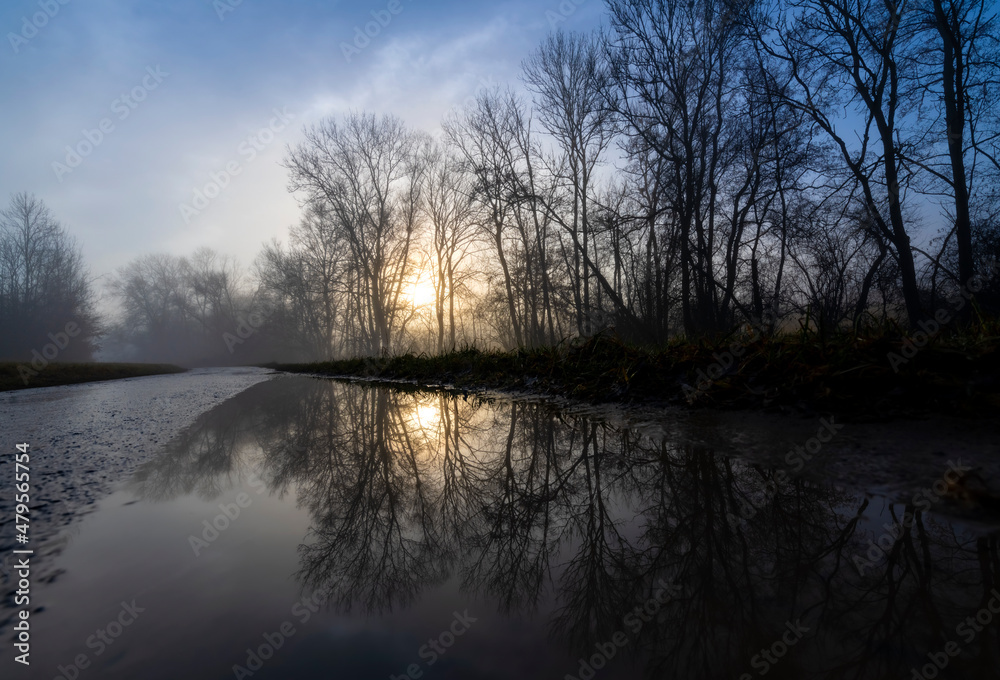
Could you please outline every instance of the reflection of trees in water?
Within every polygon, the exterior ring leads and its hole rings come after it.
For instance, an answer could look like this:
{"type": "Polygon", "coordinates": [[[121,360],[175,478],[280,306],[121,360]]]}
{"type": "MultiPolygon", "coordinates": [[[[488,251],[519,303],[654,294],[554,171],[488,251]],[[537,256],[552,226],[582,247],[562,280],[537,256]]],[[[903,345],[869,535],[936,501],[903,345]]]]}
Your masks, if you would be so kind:
{"type": "Polygon", "coordinates": [[[318,413],[319,436],[307,444],[302,455],[309,459],[299,486],[299,499],[315,518],[307,544],[302,547],[302,578],[312,589],[325,589],[333,601],[347,609],[356,601],[371,609],[381,609],[408,602],[425,584],[438,582],[446,576],[450,565],[449,546],[436,519],[435,490],[428,482],[430,461],[420,458],[403,418],[405,411],[398,404],[399,396],[384,390],[352,390],[349,396],[334,388],[320,396],[330,407],[318,413]]]}
{"type": "Polygon", "coordinates": [[[324,591],[335,606],[379,611],[408,604],[429,587],[457,575],[468,592],[493,599],[502,612],[549,611],[553,635],[585,653],[620,629],[630,637],[629,653],[642,652],[651,677],[717,677],[759,672],[749,664],[752,657],[781,638],[786,622],[801,619],[811,632],[768,672],[769,677],[864,678],[905,677],[953,639],[967,650],[941,677],[992,677],[998,667],[996,625],[968,645],[955,634],[955,625],[985,606],[1000,574],[1000,551],[996,537],[970,539],[921,513],[876,565],[859,574],[854,559],[910,508],[890,505],[880,518],[881,504],[798,482],[778,484],[771,472],[684,442],[698,440],[695,432],[657,441],[583,417],[565,417],[545,404],[517,403],[477,404],[443,394],[412,393],[322,381],[283,379],[256,386],[206,416],[137,477],[143,494],[159,499],[182,493],[218,494],[241,469],[248,447],[262,455],[261,468],[273,494],[293,492],[314,521],[301,553],[301,579],[306,586],[324,591]],[[679,592],[636,635],[624,622],[629,612],[649,601],[660,582],[677,583],[679,592]]]}
{"type": "Polygon", "coordinates": [[[167,443],[163,454],[139,467],[131,482],[137,495],[150,500],[169,500],[182,495],[193,494],[206,499],[216,498],[247,472],[245,459],[238,454],[253,437],[246,427],[245,402],[228,400],[199,417],[194,424],[167,443]]]}

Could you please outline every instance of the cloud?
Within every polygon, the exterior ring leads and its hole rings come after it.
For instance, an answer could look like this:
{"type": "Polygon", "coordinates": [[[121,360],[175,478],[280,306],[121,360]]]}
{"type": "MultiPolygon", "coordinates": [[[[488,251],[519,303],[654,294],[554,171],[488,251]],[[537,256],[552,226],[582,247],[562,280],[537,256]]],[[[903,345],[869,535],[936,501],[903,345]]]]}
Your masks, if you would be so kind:
{"type": "MultiPolygon", "coordinates": [[[[385,3],[274,2],[243,0],[221,19],[207,0],[150,3],[113,0],[70,0],[18,53],[0,44],[0,85],[6,93],[0,116],[5,152],[0,171],[0,192],[31,191],[43,199],[80,242],[95,274],[106,274],[134,257],[151,251],[186,255],[199,246],[209,246],[249,264],[266,240],[282,238],[301,215],[295,198],[287,193],[287,175],[281,165],[286,145],[299,142],[303,125],[353,109],[395,113],[414,127],[434,132],[444,115],[485,84],[516,83],[519,64],[549,29],[544,13],[557,2],[539,5],[528,0],[486,5],[402,0],[404,10],[349,64],[339,47],[385,3]],[[265,148],[198,216],[185,224],[177,208],[239,155],[239,144],[266,123],[275,106],[297,113],[294,123],[265,148]],[[76,169],[58,179],[51,166],[106,118],[113,118],[114,128],[76,169]],[[171,75],[120,121],[112,111],[115,101],[141,83],[147,69],[159,66],[171,75]]],[[[0,29],[19,30],[23,16],[37,10],[36,3],[17,0],[0,8],[0,29]]],[[[587,28],[601,5],[597,0],[584,0],[565,28],[587,28]]]]}

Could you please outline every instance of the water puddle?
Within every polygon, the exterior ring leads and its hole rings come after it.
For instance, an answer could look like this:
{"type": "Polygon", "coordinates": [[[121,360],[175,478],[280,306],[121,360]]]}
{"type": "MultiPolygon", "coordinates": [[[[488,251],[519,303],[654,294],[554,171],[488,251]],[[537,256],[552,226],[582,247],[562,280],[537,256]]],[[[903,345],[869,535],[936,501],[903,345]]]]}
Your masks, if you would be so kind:
{"type": "Polygon", "coordinates": [[[721,434],[697,417],[638,427],[544,403],[472,398],[289,376],[255,385],[206,414],[77,525],[54,560],[52,583],[37,585],[38,616],[34,616],[32,678],[424,678],[433,679],[580,678],[912,678],[914,668],[925,677],[992,678],[1000,667],[1000,544],[989,514],[935,512],[943,501],[958,498],[942,459],[938,489],[904,500],[814,483],[805,475],[735,456],[718,439],[740,440],[740,433],[721,434]]]}

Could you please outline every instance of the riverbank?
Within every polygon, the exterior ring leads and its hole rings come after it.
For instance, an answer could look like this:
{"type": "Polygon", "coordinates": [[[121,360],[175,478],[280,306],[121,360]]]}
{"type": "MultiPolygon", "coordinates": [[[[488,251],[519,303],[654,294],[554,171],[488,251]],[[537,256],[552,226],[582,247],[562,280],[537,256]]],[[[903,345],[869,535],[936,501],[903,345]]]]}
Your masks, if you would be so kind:
{"type": "Polygon", "coordinates": [[[0,362],[0,392],[13,390],[103,381],[146,376],[179,373],[185,372],[187,369],[168,364],[122,363],[50,363],[40,369],[35,369],[31,363],[0,362]]]}
{"type": "Polygon", "coordinates": [[[679,341],[657,349],[629,346],[608,333],[554,347],[496,353],[470,348],[437,356],[408,354],[384,359],[366,358],[306,364],[271,364],[266,367],[289,372],[374,380],[405,381],[420,385],[442,385],[461,390],[527,391],[591,402],[646,403],[732,409],[761,409],[800,414],[832,413],[857,421],[940,414],[977,418],[994,415],[1000,410],[1000,336],[985,332],[934,337],[926,336],[859,338],[842,336],[831,340],[802,334],[762,338],[750,330],[715,341],[679,341]]]}

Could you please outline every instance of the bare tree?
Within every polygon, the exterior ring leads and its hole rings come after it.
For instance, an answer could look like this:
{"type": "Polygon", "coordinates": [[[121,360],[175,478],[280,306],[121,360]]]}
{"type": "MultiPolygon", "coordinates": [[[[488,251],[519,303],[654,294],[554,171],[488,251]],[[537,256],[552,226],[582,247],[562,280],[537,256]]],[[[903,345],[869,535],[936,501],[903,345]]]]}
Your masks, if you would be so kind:
{"type": "Polygon", "coordinates": [[[248,289],[248,284],[235,261],[208,248],[201,248],[189,258],[163,254],[146,255],[135,259],[118,270],[108,281],[108,291],[121,310],[120,317],[110,331],[107,342],[109,355],[116,358],[174,362],[191,365],[221,365],[249,359],[251,353],[242,345],[263,325],[248,289]],[[236,356],[237,345],[243,350],[236,356]]]}
{"type": "Polygon", "coordinates": [[[0,341],[0,356],[16,359],[26,359],[51,341],[47,334],[64,332],[67,324],[75,324],[76,330],[71,343],[60,350],[60,361],[90,360],[95,347],[95,337],[98,331],[91,282],[79,248],[75,241],[53,217],[44,202],[27,192],[12,195],[9,205],[0,211],[0,325],[4,329],[0,341]]]}
{"type": "Polygon", "coordinates": [[[244,288],[243,275],[237,262],[208,248],[200,248],[189,258],[182,262],[182,275],[186,289],[186,308],[189,315],[208,333],[222,334],[230,330],[240,315],[243,302],[240,298],[244,288]]]}
{"type": "Polygon", "coordinates": [[[595,36],[557,32],[549,35],[530,57],[523,62],[523,80],[535,96],[534,105],[542,125],[558,144],[565,160],[566,178],[572,189],[571,212],[565,219],[557,213],[559,222],[571,235],[574,249],[573,256],[572,281],[578,333],[584,337],[592,332],[591,305],[591,274],[584,263],[590,259],[592,246],[591,207],[591,187],[595,168],[614,137],[614,117],[605,100],[609,86],[609,75],[600,40],[595,36]]]}
{"type": "Polygon", "coordinates": [[[894,3],[889,0],[791,0],[776,7],[769,16],[758,16],[755,24],[758,48],[781,64],[792,86],[783,91],[786,102],[809,115],[832,143],[868,207],[875,234],[891,246],[901,274],[902,292],[910,324],[915,324],[923,317],[910,234],[903,205],[908,177],[905,161],[907,144],[900,135],[905,116],[900,69],[912,30],[910,1],[894,3]],[[854,141],[837,125],[845,105],[853,107],[862,122],[854,141]]]}
{"type": "MultiPolygon", "coordinates": [[[[726,145],[727,117],[737,101],[737,58],[742,36],[739,22],[734,21],[725,4],[708,1],[685,3],[654,0],[608,0],[613,35],[607,43],[616,95],[611,101],[627,126],[627,133],[664,158],[670,189],[664,196],[668,212],[677,225],[680,253],[680,300],[685,331],[690,334],[718,331],[730,324],[729,296],[719,299],[723,288],[715,271],[720,235],[718,220],[721,185],[731,157],[726,145]]],[[[740,250],[730,248],[730,258],[740,250]]]]}
{"type": "Polygon", "coordinates": [[[401,297],[412,268],[411,256],[424,169],[419,150],[425,138],[408,130],[398,118],[354,113],[340,121],[328,119],[306,130],[306,141],[290,151],[285,164],[291,173],[290,190],[305,192],[307,202],[323,206],[348,247],[358,274],[354,290],[358,314],[367,340],[368,351],[375,354],[389,354],[393,337],[401,332],[406,318],[401,312],[401,297]]]}
{"type": "Polygon", "coordinates": [[[190,357],[195,329],[191,316],[185,281],[186,262],[180,257],[162,254],[154,254],[140,257],[120,268],[108,283],[109,292],[118,303],[122,312],[119,327],[122,342],[130,345],[136,357],[147,360],[180,361],[190,357]]]}
{"type": "Polygon", "coordinates": [[[995,121],[989,120],[989,112],[995,110],[994,96],[1000,80],[1000,62],[996,53],[1000,37],[997,32],[997,18],[993,3],[982,0],[925,0],[915,5],[917,42],[912,55],[916,65],[908,77],[921,100],[930,99],[931,121],[926,133],[932,139],[940,138],[940,121],[944,123],[945,156],[947,160],[943,167],[933,159],[913,159],[934,179],[942,181],[951,197],[953,209],[952,231],[957,245],[957,286],[967,283],[975,273],[972,230],[974,185],[977,165],[981,162],[996,169],[1000,167],[989,146],[1000,134],[995,121]]]}
{"type": "Polygon", "coordinates": [[[456,296],[458,287],[466,274],[464,264],[469,261],[476,233],[474,227],[474,207],[471,177],[462,171],[459,160],[441,147],[435,147],[429,151],[424,209],[426,216],[430,223],[433,255],[432,265],[435,296],[435,315],[437,323],[437,352],[456,349],[456,296]],[[448,344],[445,344],[445,315],[447,307],[448,344]]]}
{"type": "Polygon", "coordinates": [[[479,213],[477,223],[490,238],[501,270],[505,296],[514,343],[524,347],[526,338],[522,316],[515,293],[514,274],[508,260],[510,254],[509,233],[514,226],[518,201],[517,186],[520,181],[519,152],[517,134],[520,119],[519,104],[513,94],[496,89],[478,94],[474,103],[461,114],[445,122],[445,130],[448,140],[463,156],[467,170],[473,177],[473,193],[479,213]]]}

